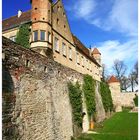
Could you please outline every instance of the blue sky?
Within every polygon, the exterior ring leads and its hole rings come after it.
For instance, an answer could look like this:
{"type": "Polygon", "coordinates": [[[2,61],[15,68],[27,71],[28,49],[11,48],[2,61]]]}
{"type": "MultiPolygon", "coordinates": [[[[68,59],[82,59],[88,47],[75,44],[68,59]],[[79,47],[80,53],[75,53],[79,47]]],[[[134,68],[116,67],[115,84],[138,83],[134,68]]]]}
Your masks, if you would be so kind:
{"type": "MultiPolygon", "coordinates": [[[[112,73],[111,69],[114,61],[116,58],[125,62],[128,68],[128,73],[133,67],[133,66],[137,60],[138,56],[137,57],[138,49],[138,37],[137,33],[138,27],[138,0],[75,0],[63,0],[64,5],[72,32],[87,46],[97,47],[102,54],[102,61],[106,66],[109,72],[112,73]]],[[[23,11],[29,10],[31,7],[29,0],[2,0],[2,8],[3,6],[2,13],[3,19],[7,18],[13,15],[16,15],[18,10],[20,9],[23,11]]]]}

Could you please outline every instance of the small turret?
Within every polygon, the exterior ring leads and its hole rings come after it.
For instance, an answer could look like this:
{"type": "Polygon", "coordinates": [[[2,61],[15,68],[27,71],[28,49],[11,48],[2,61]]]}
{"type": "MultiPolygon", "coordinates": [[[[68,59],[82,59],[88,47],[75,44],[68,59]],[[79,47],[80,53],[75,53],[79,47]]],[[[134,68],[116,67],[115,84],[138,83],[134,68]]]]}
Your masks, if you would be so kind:
{"type": "Polygon", "coordinates": [[[97,48],[94,48],[91,54],[91,56],[95,58],[98,63],[101,64],[101,54],[97,48]]]}
{"type": "Polygon", "coordinates": [[[111,76],[109,80],[108,81],[109,86],[111,91],[111,93],[116,94],[120,93],[120,82],[115,76],[111,76]]]}
{"type": "Polygon", "coordinates": [[[51,19],[52,7],[51,9],[52,4],[50,0],[31,0],[32,9],[31,12],[32,29],[31,48],[34,49],[39,50],[39,54],[40,52],[42,55],[43,50],[47,48],[51,48],[51,41],[49,39],[52,31],[51,24],[51,19]]]}

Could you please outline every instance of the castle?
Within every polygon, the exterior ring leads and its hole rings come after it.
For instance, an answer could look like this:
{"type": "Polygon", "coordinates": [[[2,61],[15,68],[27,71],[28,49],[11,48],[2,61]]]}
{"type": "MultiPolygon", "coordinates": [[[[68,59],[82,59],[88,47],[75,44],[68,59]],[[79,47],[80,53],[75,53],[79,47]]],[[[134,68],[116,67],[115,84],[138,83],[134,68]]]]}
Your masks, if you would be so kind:
{"type": "MultiPolygon", "coordinates": [[[[73,122],[73,117],[71,105],[69,99],[69,94],[67,84],[69,82],[74,82],[78,81],[83,86],[83,74],[90,74],[96,81],[95,93],[96,109],[96,114],[99,122],[103,121],[107,116],[102,101],[99,91],[102,71],[101,62],[101,54],[97,48],[90,50],[85,47],[78,38],[71,33],[64,8],[61,0],[57,0],[54,4],[51,0],[31,0],[32,8],[30,11],[24,12],[19,11],[17,15],[4,20],[2,26],[3,26],[2,33],[4,37],[2,42],[3,52],[2,57],[3,71],[3,92],[2,96],[3,104],[3,137],[8,140],[17,138],[23,140],[27,139],[34,140],[71,140],[71,137],[74,136],[77,130],[73,122]],[[13,42],[21,24],[30,24],[31,33],[30,38],[30,49],[24,48],[13,42]]],[[[135,94],[132,95],[120,93],[120,82],[112,76],[108,81],[112,95],[113,103],[116,107],[119,107],[117,111],[121,111],[120,106],[126,106],[133,105],[133,99],[135,94]]],[[[82,125],[82,132],[88,132],[90,124],[87,113],[87,109],[84,96],[83,97],[83,102],[82,106],[84,115],[82,125]]]]}
{"type": "Polygon", "coordinates": [[[30,38],[30,48],[35,51],[43,55],[48,56],[49,52],[51,52],[52,56],[53,59],[57,62],[61,64],[77,71],[83,74],[88,74],[92,76],[95,80],[100,81],[101,81],[102,75],[101,58],[101,54],[97,48],[95,48],[92,50],[85,47],[82,43],[76,36],[71,33],[69,25],[65,11],[61,0],[57,0],[54,4],[51,0],[31,0],[32,9],[26,12],[24,12],[18,11],[18,15],[10,17],[10,18],[3,20],[2,25],[2,32],[3,36],[12,40],[15,41],[16,35],[18,31],[21,24],[30,24],[31,33],[30,38]]]}

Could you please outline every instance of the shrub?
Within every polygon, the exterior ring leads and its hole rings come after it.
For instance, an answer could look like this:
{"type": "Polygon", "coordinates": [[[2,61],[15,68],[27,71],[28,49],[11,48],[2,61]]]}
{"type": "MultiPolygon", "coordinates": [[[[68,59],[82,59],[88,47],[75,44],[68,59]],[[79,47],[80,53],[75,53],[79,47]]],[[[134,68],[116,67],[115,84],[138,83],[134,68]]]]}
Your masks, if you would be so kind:
{"type": "Polygon", "coordinates": [[[88,75],[84,75],[84,79],[83,90],[85,97],[86,101],[87,111],[89,119],[90,119],[90,117],[94,114],[96,109],[95,100],[95,82],[93,78],[91,77],[93,76],[88,75]]]}
{"type": "Polygon", "coordinates": [[[24,24],[22,25],[21,25],[18,32],[17,31],[16,39],[16,43],[21,45],[22,46],[26,48],[29,48],[30,44],[29,42],[30,34],[29,28],[29,24],[24,24]]]}
{"type": "Polygon", "coordinates": [[[113,111],[113,105],[112,101],[111,92],[107,83],[103,82],[101,82],[100,85],[100,92],[102,99],[103,105],[106,112],[109,111],[113,111]]]}
{"type": "Polygon", "coordinates": [[[70,101],[72,108],[73,120],[74,124],[75,124],[80,127],[82,128],[82,89],[81,91],[80,86],[78,82],[77,81],[75,85],[70,82],[69,81],[68,86],[70,101]]]}

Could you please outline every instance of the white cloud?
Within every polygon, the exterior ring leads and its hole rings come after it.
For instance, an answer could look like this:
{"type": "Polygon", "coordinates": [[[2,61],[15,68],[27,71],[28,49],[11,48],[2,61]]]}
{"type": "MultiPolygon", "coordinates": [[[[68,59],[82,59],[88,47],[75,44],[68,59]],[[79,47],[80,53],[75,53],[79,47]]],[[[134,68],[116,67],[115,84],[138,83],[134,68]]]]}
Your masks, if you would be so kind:
{"type": "MultiPolygon", "coordinates": [[[[138,12],[136,11],[138,10],[137,7],[137,0],[116,0],[112,8],[112,11],[110,12],[107,20],[106,23],[108,29],[115,29],[115,28],[121,32],[129,33],[129,35],[133,36],[137,35],[137,24],[138,26],[137,16],[138,12]]],[[[106,28],[105,26],[104,28],[106,28]]]]}
{"type": "Polygon", "coordinates": [[[137,36],[138,21],[137,16],[138,18],[138,13],[137,0],[117,0],[111,1],[113,0],[107,1],[105,0],[102,4],[99,1],[95,0],[78,0],[80,1],[76,1],[72,9],[72,13],[74,10],[74,15],[78,18],[82,18],[88,22],[88,23],[93,24],[98,27],[103,29],[104,30],[114,30],[118,32],[125,33],[125,35],[130,36],[137,36]],[[107,4],[107,2],[108,2],[112,3],[106,7],[107,8],[111,10],[105,10],[105,7],[107,4]]]}
{"type": "Polygon", "coordinates": [[[125,62],[128,67],[128,70],[132,70],[131,69],[135,63],[137,59],[137,55],[138,51],[137,45],[138,45],[136,40],[131,40],[127,42],[123,43],[122,43],[117,40],[107,40],[109,41],[102,42],[97,44],[97,46],[99,49],[99,50],[102,54],[102,63],[104,63],[106,65],[108,70],[110,71],[108,72],[112,72],[112,68],[114,60],[118,59],[125,62]]]}
{"type": "Polygon", "coordinates": [[[91,15],[95,10],[96,6],[96,2],[93,0],[85,0],[87,1],[83,0],[79,0],[78,2],[77,0],[73,8],[73,10],[74,10],[77,17],[80,18],[85,18],[86,16],[86,18],[91,16],[91,15]]]}

